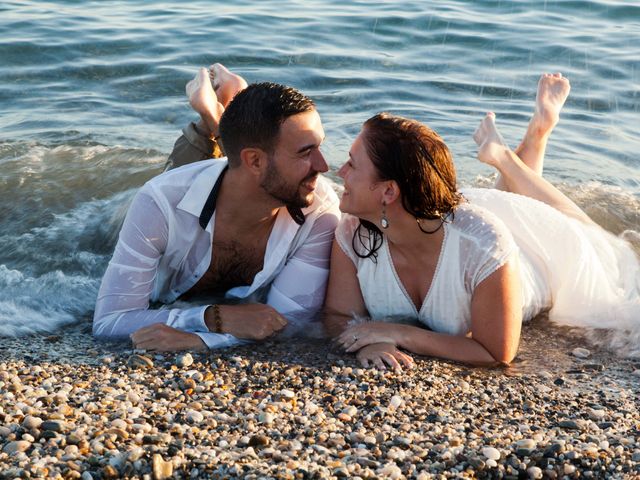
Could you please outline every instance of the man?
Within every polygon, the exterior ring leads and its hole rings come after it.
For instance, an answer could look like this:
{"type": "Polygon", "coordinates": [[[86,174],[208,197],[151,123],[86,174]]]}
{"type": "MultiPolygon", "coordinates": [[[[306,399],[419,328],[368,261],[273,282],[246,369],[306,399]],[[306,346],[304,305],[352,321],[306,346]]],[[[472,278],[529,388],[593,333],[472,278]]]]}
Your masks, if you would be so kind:
{"type": "Polygon", "coordinates": [[[288,318],[310,318],[321,308],[327,281],[331,243],[339,219],[338,200],[327,180],[318,175],[329,169],[319,148],[325,135],[313,101],[290,87],[268,83],[247,86],[243,79],[216,63],[209,72],[203,68],[186,88],[191,104],[202,119],[186,128],[169,159],[169,171],[145,183],[132,202],[98,295],[93,327],[96,338],[120,338],[130,336],[136,348],[151,350],[174,350],[236,345],[243,340],[261,340],[284,328],[288,318]],[[177,300],[193,300],[204,295],[238,299],[245,304],[174,305],[170,308],[149,309],[150,301],[172,304],[177,300]],[[197,161],[213,156],[220,138],[228,158],[197,161]]]}

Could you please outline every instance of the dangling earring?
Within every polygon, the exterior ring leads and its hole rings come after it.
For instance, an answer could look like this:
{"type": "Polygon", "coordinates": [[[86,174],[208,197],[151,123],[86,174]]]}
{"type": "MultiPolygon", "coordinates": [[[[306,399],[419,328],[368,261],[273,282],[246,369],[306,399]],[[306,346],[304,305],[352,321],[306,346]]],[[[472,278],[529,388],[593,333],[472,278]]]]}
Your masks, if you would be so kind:
{"type": "Polygon", "coordinates": [[[383,229],[388,229],[389,225],[389,221],[387,217],[386,216],[386,202],[383,201],[382,206],[382,210],[381,225],[383,229]]]}

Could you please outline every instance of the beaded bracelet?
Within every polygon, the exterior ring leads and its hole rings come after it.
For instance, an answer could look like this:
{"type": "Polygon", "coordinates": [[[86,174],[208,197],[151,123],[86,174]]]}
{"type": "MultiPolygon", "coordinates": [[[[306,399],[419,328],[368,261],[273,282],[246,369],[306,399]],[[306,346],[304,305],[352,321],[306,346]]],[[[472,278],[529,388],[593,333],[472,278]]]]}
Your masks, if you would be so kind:
{"type": "Polygon", "coordinates": [[[220,313],[220,309],[218,304],[215,304],[211,307],[213,308],[214,324],[214,333],[223,333],[222,330],[222,321],[220,313]]]}

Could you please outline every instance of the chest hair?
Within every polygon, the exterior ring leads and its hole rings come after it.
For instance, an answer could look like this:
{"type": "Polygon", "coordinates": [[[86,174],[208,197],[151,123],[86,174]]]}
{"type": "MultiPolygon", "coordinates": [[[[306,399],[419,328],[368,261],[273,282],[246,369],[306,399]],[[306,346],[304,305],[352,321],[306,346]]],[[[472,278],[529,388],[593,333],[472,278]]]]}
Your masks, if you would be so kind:
{"type": "Polygon", "coordinates": [[[246,243],[235,240],[214,240],[212,258],[208,270],[189,291],[188,295],[201,293],[222,294],[233,287],[250,285],[258,272],[262,270],[264,263],[264,254],[267,242],[252,242],[246,243]]]}

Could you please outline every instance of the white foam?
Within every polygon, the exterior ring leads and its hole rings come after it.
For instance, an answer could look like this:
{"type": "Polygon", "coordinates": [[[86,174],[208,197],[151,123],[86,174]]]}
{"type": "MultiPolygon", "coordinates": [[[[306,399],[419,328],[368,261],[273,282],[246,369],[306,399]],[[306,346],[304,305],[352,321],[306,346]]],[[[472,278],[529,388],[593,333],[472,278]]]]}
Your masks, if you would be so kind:
{"type": "Polygon", "coordinates": [[[99,279],[80,275],[66,275],[60,271],[49,272],[40,276],[32,277],[16,270],[10,269],[0,264],[0,336],[19,336],[39,332],[52,332],[64,325],[75,321],[90,313],[93,308],[99,284],[99,279]]]}
{"type": "Polygon", "coordinates": [[[119,193],[108,199],[88,201],[80,204],[68,212],[55,214],[48,225],[36,227],[19,235],[4,235],[2,241],[14,252],[9,266],[0,263],[0,336],[20,336],[40,332],[52,332],[70,323],[89,317],[93,310],[102,275],[109,259],[125,211],[133,191],[119,193]]]}

